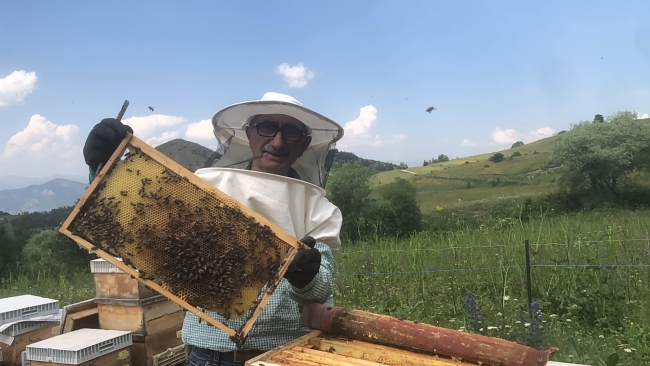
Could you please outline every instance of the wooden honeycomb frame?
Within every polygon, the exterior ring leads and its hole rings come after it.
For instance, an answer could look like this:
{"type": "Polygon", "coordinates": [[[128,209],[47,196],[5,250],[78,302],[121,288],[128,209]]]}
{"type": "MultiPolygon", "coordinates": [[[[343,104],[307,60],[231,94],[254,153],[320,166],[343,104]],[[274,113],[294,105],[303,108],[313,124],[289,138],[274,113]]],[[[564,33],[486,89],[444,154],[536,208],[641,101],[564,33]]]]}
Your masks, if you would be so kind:
{"type": "MultiPolygon", "coordinates": [[[[90,185],[59,230],[83,248],[95,254],[225,333],[239,346],[243,345],[251,328],[280,282],[299,248],[310,248],[273,223],[211,185],[132,134],[128,133],[124,139],[90,185]],[[220,258],[207,269],[204,261],[198,264],[183,262],[183,274],[195,283],[199,272],[213,281],[189,285],[199,289],[186,296],[188,289],[175,286],[168,276],[170,264],[158,262],[183,256],[172,254],[178,249],[182,254],[190,250],[174,248],[169,243],[194,234],[198,231],[218,235],[203,237],[211,243],[230,237],[230,244],[206,246],[200,243],[201,258],[220,258]],[[243,300],[235,305],[215,304],[211,310],[228,320],[234,312],[241,317],[248,313],[245,323],[237,330],[230,328],[195,305],[200,299],[217,298],[214,294],[224,287],[239,286],[239,295],[243,300]],[[141,159],[138,166],[150,169],[163,167],[167,183],[174,176],[174,183],[185,184],[184,189],[168,192],[166,204],[161,195],[144,188],[155,179],[128,167],[134,159],[141,159]],[[193,206],[192,212],[211,218],[203,221],[189,218],[185,225],[210,225],[211,229],[202,230],[185,228],[180,235],[172,229],[172,219],[184,219],[193,206]],[[156,202],[146,204],[149,210],[157,210],[158,214],[152,220],[164,225],[135,224],[146,205],[141,202],[149,197],[156,202]],[[106,192],[115,191],[116,181],[120,181],[119,187],[141,185],[137,198],[133,191],[120,191],[121,196],[107,198],[106,192]],[[202,196],[194,205],[177,202],[182,195],[202,196]],[[129,225],[139,225],[147,230],[139,237],[123,228],[129,225]],[[237,251],[240,257],[233,262],[222,262],[232,258],[223,253],[212,255],[216,252],[237,251]],[[217,271],[227,271],[238,274],[226,282],[226,275],[216,276],[217,271]],[[170,202],[175,202],[185,208],[173,215],[170,202]],[[99,225],[89,217],[104,217],[99,225]],[[90,228],[84,234],[77,230],[83,225],[90,228]],[[129,207],[120,202],[129,199],[129,207]],[[110,206],[110,215],[102,210],[110,206]],[[126,215],[124,208],[135,211],[126,215]],[[242,229],[234,233],[236,224],[242,229]],[[130,152],[122,159],[127,148],[130,152]],[[214,220],[221,226],[214,227],[214,220]],[[217,282],[216,277],[222,278],[222,282],[217,282]],[[266,262],[262,267],[254,265],[266,262]],[[247,244],[243,243],[247,234],[247,244]]],[[[160,174],[155,176],[159,186],[157,192],[163,192],[160,174]]]]}

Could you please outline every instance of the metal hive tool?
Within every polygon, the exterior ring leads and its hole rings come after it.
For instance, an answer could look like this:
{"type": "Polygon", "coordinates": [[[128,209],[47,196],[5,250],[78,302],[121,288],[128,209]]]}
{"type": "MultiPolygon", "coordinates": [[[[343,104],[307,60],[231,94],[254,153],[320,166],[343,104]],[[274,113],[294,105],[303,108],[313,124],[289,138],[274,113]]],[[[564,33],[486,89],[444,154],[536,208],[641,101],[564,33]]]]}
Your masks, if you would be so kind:
{"type": "Polygon", "coordinates": [[[283,276],[297,249],[304,246],[299,240],[258,214],[209,184],[133,135],[128,134],[94,180],[59,230],[79,244],[201,318],[230,335],[235,343],[243,344],[252,326],[283,276]],[[205,313],[204,310],[213,311],[227,319],[248,317],[241,329],[234,330],[205,313]]]}

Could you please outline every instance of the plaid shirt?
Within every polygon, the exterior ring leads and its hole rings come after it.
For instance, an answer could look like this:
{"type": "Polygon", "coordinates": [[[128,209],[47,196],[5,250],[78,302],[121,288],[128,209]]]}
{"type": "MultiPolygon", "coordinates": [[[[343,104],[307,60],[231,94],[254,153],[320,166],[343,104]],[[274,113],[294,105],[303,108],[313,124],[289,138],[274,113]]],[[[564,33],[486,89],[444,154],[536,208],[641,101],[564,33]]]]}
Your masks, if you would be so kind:
{"type": "MultiPolygon", "coordinates": [[[[320,271],[310,283],[302,289],[298,289],[291,285],[286,279],[282,279],[250,331],[247,341],[242,348],[255,350],[266,351],[278,347],[312,331],[302,323],[300,305],[316,302],[333,305],[333,284],[334,262],[330,247],[317,241],[315,248],[322,254],[320,271]]],[[[197,347],[224,352],[235,351],[236,347],[227,334],[203,321],[191,312],[186,312],[182,329],[182,338],[185,344],[197,347]]],[[[245,316],[239,319],[227,320],[214,312],[206,311],[207,314],[225,324],[230,328],[237,330],[245,323],[245,316]]]]}

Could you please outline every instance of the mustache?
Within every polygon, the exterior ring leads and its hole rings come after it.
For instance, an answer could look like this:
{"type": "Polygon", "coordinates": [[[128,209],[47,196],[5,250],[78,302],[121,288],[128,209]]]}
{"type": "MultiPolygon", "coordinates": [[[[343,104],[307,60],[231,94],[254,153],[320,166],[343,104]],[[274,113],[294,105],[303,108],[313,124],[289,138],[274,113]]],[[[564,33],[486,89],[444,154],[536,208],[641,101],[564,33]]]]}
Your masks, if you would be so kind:
{"type": "Polygon", "coordinates": [[[272,155],[279,156],[287,155],[290,153],[289,149],[284,148],[278,149],[274,148],[273,146],[269,144],[265,144],[262,148],[262,153],[266,152],[272,155]]]}

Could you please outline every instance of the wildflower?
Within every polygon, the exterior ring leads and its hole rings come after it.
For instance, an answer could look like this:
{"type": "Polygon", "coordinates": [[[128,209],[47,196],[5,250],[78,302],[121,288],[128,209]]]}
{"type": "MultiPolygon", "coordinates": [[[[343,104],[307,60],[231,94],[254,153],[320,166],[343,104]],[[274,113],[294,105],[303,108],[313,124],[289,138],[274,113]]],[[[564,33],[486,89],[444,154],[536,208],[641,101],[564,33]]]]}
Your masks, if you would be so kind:
{"type": "Polygon", "coordinates": [[[628,353],[631,353],[633,351],[629,348],[625,348],[624,351],[628,353]]]}
{"type": "Polygon", "coordinates": [[[564,320],[567,322],[571,322],[573,320],[569,319],[564,320]]]}
{"type": "Polygon", "coordinates": [[[604,335],[599,335],[598,337],[602,339],[603,337],[604,339],[604,335]]]}
{"type": "Polygon", "coordinates": [[[494,330],[498,329],[498,327],[494,326],[488,326],[487,329],[490,330],[494,330]]]}
{"type": "Polygon", "coordinates": [[[483,318],[479,311],[478,306],[474,297],[471,291],[469,291],[466,297],[465,302],[466,309],[468,313],[468,319],[470,324],[475,332],[482,332],[483,328],[479,328],[479,324],[483,323],[483,318]]]}
{"type": "Polygon", "coordinates": [[[550,316],[551,318],[555,318],[559,315],[553,314],[551,314],[550,316]]]}
{"type": "Polygon", "coordinates": [[[506,294],[503,298],[504,301],[508,301],[510,298],[511,297],[507,295],[506,294]]]}

